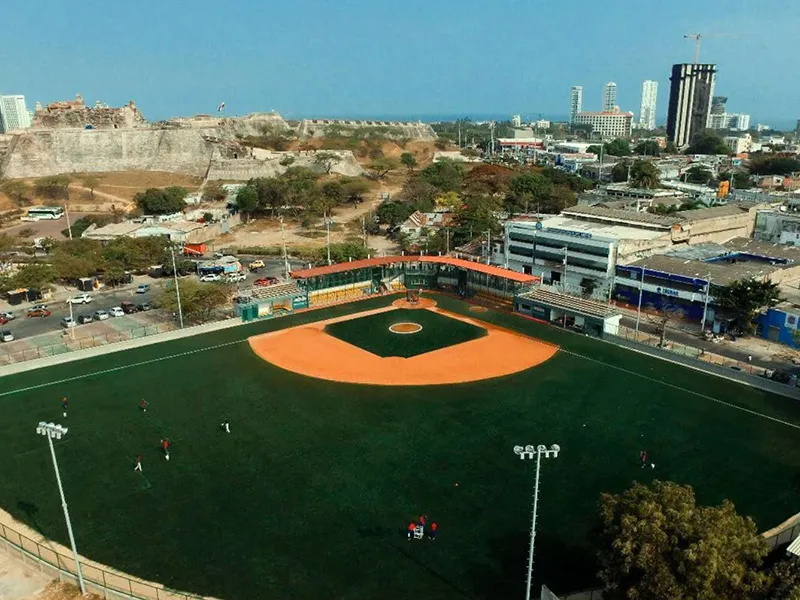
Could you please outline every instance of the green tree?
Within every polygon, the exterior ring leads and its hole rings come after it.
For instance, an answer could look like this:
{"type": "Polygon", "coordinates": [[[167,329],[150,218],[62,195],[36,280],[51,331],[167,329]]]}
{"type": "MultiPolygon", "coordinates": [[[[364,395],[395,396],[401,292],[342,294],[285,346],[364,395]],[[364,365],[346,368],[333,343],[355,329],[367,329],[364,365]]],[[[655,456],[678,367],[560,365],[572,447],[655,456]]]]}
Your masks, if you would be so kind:
{"type": "Polygon", "coordinates": [[[667,141],[664,151],[664,153],[669,154],[676,154],[678,153],[678,149],[674,142],[672,141],[667,141]]]}
{"type": "Polygon", "coordinates": [[[259,202],[258,191],[254,185],[249,184],[238,190],[236,198],[236,204],[240,212],[244,215],[246,220],[256,212],[259,206],[259,202]]]}
{"type": "Polygon", "coordinates": [[[36,290],[40,290],[45,288],[56,279],[56,273],[50,265],[40,264],[28,264],[22,267],[16,272],[12,278],[12,285],[16,288],[26,288],[36,290]]]}
{"type": "Polygon", "coordinates": [[[407,202],[400,202],[392,200],[384,200],[378,207],[376,213],[379,223],[387,225],[391,228],[393,228],[404,222],[414,211],[413,206],[407,202]]]}
{"type": "Polygon", "coordinates": [[[605,144],[605,153],[614,156],[626,157],[631,155],[630,143],[625,138],[617,138],[605,144]]]}
{"type": "Polygon", "coordinates": [[[183,187],[174,186],[165,188],[150,188],[134,196],[134,200],[139,208],[146,214],[171,214],[181,212],[186,206],[185,198],[189,192],[183,187]]]}
{"type": "Polygon", "coordinates": [[[465,173],[465,169],[463,165],[451,160],[443,160],[431,164],[425,168],[421,170],[419,175],[420,179],[432,185],[442,192],[455,191],[460,191],[464,180],[465,173]]]}
{"type": "Polygon", "coordinates": [[[765,596],[765,600],[800,600],[800,560],[796,557],[792,557],[781,561],[774,565],[770,572],[770,576],[771,580],[769,589],[765,596]]]}
{"type": "Polygon", "coordinates": [[[591,297],[597,285],[597,280],[591,277],[583,277],[580,283],[580,286],[582,290],[585,297],[591,297]]]}
{"type": "Polygon", "coordinates": [[[346,200],[344,187],[340,181],[325,181],[321,187],[321,194],[325,201],[327,209],[328,210],[341,204],[346,200]]]}
{"type": "Polygon", "coordinates": [[[689,146],[686,150],[684,154],[715,155],[723,154],[725,155],[729,154],[729,149],[718,133],[714,130],[706,129],[693,137],[689,146]]]}
{"type": "Polygon", "coordinates": [[[555,185],[552,189],[547,203],[542,206],[543,212],[552,213],[557,213],[571,206],[577,205],[577,196],[575,192],[566,185],[555,185]]]}
{"type": "Polygon", "coordinates": [[[283,178],[261,178],[254,180],[253,184],[257,194],[258,201],[256,210],[264,210],[268,208],[272,216],[276,216],[288,201],[288,186],[283,178]]]}
{"type": "Polygon", "coordinates": [[[758,175],[782,175],[786,176],[800,171],[800,162],[797,158],[786,156],[759,156],[754,158],[750,161],[749,168],[751,174],[758,175]]]}
{"type": "Polygon", "coordinates": [[[374,173],[377,178],[381,179],[387,175],[390,172],[398,168],[400,163],[397,159],[389,157],[377,157],[369,163],[368,168],[374,173]]]}
{"type": "Polygon", "coordinates": [[[224,201],[227,197],[227,193],[219,181],[208,181],[202,191],[201,200],[204,202],[219,202],[224,201]]]}
{"type": "Polygon", "coordinates": [[[40,245],[44,251],[46,255],[49,255],[51,251],[55,248],[58,243],[54,238],[50,237],[46,237],[41,240],[40,245]]]}
{"type": "Polygon", "coordinates": [[[486,231],[491,231],[492,235],[498,235],[501,230],[497,214],[501,207],[499,199],[485,194],[474,194],[467,196],[464,200],[464,204],[454,217],[454,226],[453,246],[459,245],[470,241],[477,236],[485,235],[486,231]]]}
{"type": "Polygon", "coordinates": [[[736,513],[733,504],[726,500],[716,507],[697,506],[692,488],[669,482],[654,481],[650,486],[635,482],[629,490],[617,495],[605,493],[600,498],[599,576],[604,585],[604,597],[608,600],[745,600],[758,596],[768,580],[759,570],[767,550],[766,542],[758,535],[753,521],[736,513]]]}
{"type": "Polygon", "coordinates": [[[352,203],[355,209],[364,200],[364,196],[369,192],[370,186],[368,182],[360,178],[349,177],[347,178],[342,178],[341,183],[344,196],[349,203],[352,203]]]}
{"type": "Polygon", "coordinates": [[[400,155],[400,160],[403,166],[407,168],[410,173],[417,167],[418,163],[416,159],[410,152],[405,152],[400,155]]]}
{"type": "Polygon", "coordinates": [[[712,179],[713,175],[710,169],[702,165],[694,165],[687,170],[685,174],[686,175],[685,180],[689,183],[707,185],[712,179]]]}
{"type": "Polygon", "coordinates": [[[587,154],[588,153],[594,154],[599,156],[600,154],[603,150],[601,145],[597,144],[593,144],[589,146],[588,146],[586,150],[587,154]]]}
{"type": "Polygon", "coordinates": [[[435,205],[435,198],[439,195],[440,191],[437,187],[419,177],[411,177],[404,185],[399,195],[403,199],[412,207],[412,210],[418,210],[422,212],[428,212],[432,211],[435,205]]]}
{"type": "Polygon", "coordinates": [[[69,197],[69,191],[70,177],[66,175],[55,175],[53,176],[45,177],[37,180],[34,185],[35,193],[39,196],[47,199],[56,200],[67,200],[69,197]]]}
{"type": "Polygon", "coordinates": [[[86,175],[81,180],[81,185],[85,188],[89,189],[91,198],[94,199],[94,195],[95,189],[99,186],[101,181],[99,177],[94,175],[86,175]]]}
{"type": "Polygon", "coordinates": [[[660,187],[660,179],[659,172],[655,165],[651,162],[646,160],[634,160],[631,166],[630,175],[630,183],[632,187],[643,189],[654,189],[660,187]]]}
{"type": "Polygon", "coordinates": [[[333,168],[342,158],[336,153],[323,151],[315,153],[314,164],[321,168],[325,174],[330,174],[333,168]]]}
{"type": "Polygon", "coordinates": [[[661,148],[657,142],[652,140],[645,140],[636,145],[634,149],[634,153],[640,156],[644,155],[649,156],[659,156],[661,153],[661,148]]]}
{"type": "Polygon", "coordinates": [[[288,167],[292,165],[295,161],[294,157],[290,155],[286,155],[278,162],[282,166],[288,167]]]}
{"type": "Polygon", "coordinates": [[[30,204],[31,189],[29,185],[22,181],[18,180],[12,180],[3,184],[2,191],[10,198],[20,206],[24,206],[30,204]]]}
{"type": "Polygon", "coordinates": [[[505,203],[508,212],[522,212],[527,213],[533,210],[540,210],[542,205],[547,203],[553,191],[553,185],[550,179],[541,174],[532,172],[525,172],[511,179],[509,186],[510,190],[505,203]]]}
{"type": "MultiPolygon", "coordinates": [[[[179,281],[182,313],[185,320],[191,322],[199,322],[208,321],[215,310],[230,307],[234,291],[231,286],[221,283],[202,283],[195,279],[188,278],[179,281]]],[[[177,300],[174,283],[170,281],[165,287],[159,296],[158,301],[159,306],[171,312],[178,312],[177,300]]]]}
{"type": "Polygon", "coordinates": [[[628,180],[629,173],[629,169],[632,164],[628,161],[618,161],[613,167],[611,173],[612,182],[618,183],[619,182],[624,182],[628,180]]]}
{"type": "Polygon", "coordinates": [[[435,200],[436,208],[444,209],[450,212],[458,210],[463,204],[463,203],[459,195],[455,192],[447,192],[439,196],[435,200]]]}
{"type": "MultiPolygon", "coordinates": [[[[368,253],[368,249],[364,247],[363,242],[344,242],[340,243],[331,244],[331,259],[333,263],[341,263],[349,261],[350,259],[357,260],[367,258],[368,253]]],[[[327,246],[317,250],[317,260],[327,260],[327,246]]]]}
{"type": "Polygon", "coordinates": [[[762,309],[772,307],[782,301],[778,285],[770,281],[760,281],[751,278],[735,281],[726,286],[715,286],[712,292],[717,307],[728,310],[735,315],[738,328],[747,333],[751,333],[755,326],[753,322],[756,316],[762,309]]]}
{"type": "Polygon", "coordinates": [[[751,178],[746,172],[740,171],[736,171],[732,173],[728,171],[719,174],[719,181],[731,181],[733,188],[742,190],[751,188],[753,184],[751,178]]]}

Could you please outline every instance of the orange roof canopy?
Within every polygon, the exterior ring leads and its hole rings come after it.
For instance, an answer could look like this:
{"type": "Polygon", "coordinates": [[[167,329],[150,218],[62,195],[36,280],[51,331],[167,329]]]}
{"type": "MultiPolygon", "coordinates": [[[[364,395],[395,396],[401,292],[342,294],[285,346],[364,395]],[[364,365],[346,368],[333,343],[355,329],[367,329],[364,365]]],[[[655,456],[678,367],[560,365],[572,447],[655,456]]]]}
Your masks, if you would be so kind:
{"type": "Polygon", "coordinates": [[[320,276],[401,262],[426,262],[447,265],[502,278],[521,283],[534,283],[538,281],[537,277],[513,271],[503,268],[446,256],[421,256],[409,255],[402,256],[378,257],[295,271],[290,274],[294,279],[305,279],[320,276]]]}

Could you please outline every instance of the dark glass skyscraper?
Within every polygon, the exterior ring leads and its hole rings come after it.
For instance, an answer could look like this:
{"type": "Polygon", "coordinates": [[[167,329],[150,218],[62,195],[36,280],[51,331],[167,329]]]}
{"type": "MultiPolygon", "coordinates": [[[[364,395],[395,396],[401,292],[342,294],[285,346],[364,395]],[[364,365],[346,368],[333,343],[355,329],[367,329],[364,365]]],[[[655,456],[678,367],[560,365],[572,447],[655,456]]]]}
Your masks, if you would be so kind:
{"type": "Polygon", "coordinates": [[[716,65],[710,64],[675,64],[672,68],[667,124],[667,130],[668,138],[680,148],[688,145],[694,135],[703,131],[707,126],[711,105],[711,100],[714,90],[716,71],[716,65]]]}

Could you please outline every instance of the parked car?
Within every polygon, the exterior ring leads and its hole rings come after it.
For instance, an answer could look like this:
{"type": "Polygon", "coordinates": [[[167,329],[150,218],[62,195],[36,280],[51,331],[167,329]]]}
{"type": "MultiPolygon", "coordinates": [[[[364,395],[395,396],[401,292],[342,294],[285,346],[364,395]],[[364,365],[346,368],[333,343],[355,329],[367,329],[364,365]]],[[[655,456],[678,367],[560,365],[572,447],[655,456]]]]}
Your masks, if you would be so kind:
{"type": "Polygon", "coordinates": [[[6,319],[6,321],[10,321],[15,319],[15,315],[11,312],[0,312],[0,318],[6,319]]]}
{"type": "Polygon", "coordinates": [[[93,322],[94,319],[93,319],[92,315],[88,314],[83,314],[78,317],[77,320],[79,324],[87,324],[93,322]]]}
{"type": "Polygon", "coordinates": [[[255,260],[248,265],[249,270],[254,271],[255,271],[262,268],[266,265],[265,264],[263,260],[255,260]]]}
{"type": "Polygon", "coordinates": [[[61,326],[65,328],[70,328],[75,327],[77,323],[76,322],[72,317],[63,317],[60,322],[61,326]]]}
{"type": "Polygon", "coordinates": [[[136,306],[131,302],[123,301],[120,306],[120,307],[124,313],[125,314],[131,314],[136,312],[136,306]]]}
{"type": "Polygon", "coordinates": [[[279,283],[278,279],[274,277],[266,277],[258,279],[254,282],[254,285],[260,287],[273,285],[279,283]]]}
{"type": "Polygon", "coordinates": [[[34,317],[47,317],[52,314],[50,310],[45,307],[33,307],[29,309],[26,315],[27,318],[34,317]]]}
{"type": "Polygon", "coordinates": [[[142,312],[148,311],[152,308],[151,304],[147,302],[143,302],[143,303],[137,305],[136,308],[137,311],[142,312]]]}
{"type": "Polygon", "coordinates": [[[200,277],[200,281],[203,282],[214,282],[221,281],[221,276],[218,274],[213,273],[209,273],[200,277]]]}
{"type": "Polygon", "coordinates": [[[113,308],[109,309],[109,313],[111,317],[120,317],[125,315],[125,313],[122,307],[111,307],[113,308]]]}
{"type": "Polygon", "coordinates": [[[0,325],[4,325],[8,323],[9,321],[10,320],[1,315],[0,316],[0,325]]]}
{"type": "Polygon", "coordinates": [[[13,334],[10,330],[3,330],[1,331],[0,332],[0,340],[3,342],[10,342],[14,340],[15,338],[13,334]]]}
{"type": "Polygon", "coordinates": [[[246,280],[246,274],[239,272],[237,273],[231,273],[226,276],[226,282],[231,283],[239,282],[246,280]]]}
{"type": "Polygon", "coordinates": [[[144,294],[150,291],[151,287],[149,284],[140,284],[136,289],[136,294],[144,294]]]}
{"type": "Polygon", "coordinates": [[[110,315],[107,311],[103,310],[98,310],[94,313],[93,317],[95,320],[100,321],[108,319],[110,315]]]}
{"type": "Polygon", "coordinates": [[[92,302],[92,296],[88,294],[84,293],[85,294],[80,294],[67,299],[67,304],[86,304],[92,302]]]}
{"type": "Polygon", "coordinates": [[[224,257],[226,255],[221,252],[214,252],[213,254],[213,258],[216,259],[220,259],[224,257]]]}

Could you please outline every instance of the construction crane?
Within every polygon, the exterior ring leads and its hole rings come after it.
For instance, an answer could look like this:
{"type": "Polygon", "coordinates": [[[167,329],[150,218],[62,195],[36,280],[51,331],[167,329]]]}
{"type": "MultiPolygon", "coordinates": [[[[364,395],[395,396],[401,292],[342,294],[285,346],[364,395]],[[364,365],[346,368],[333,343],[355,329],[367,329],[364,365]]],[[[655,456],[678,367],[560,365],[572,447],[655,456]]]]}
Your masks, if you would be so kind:
{"type": "Polygon", "coordinates": [[[725,37],[742,35],[743,34],[729,33],[715,33],[709,34],[693,33],[683,35],[683,39],[694,39],[695,43],[694,64],[699,64],[700,43],[702,38],[715,37],[725,37]]]}

